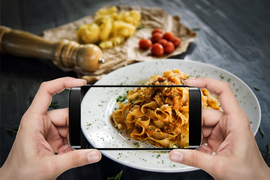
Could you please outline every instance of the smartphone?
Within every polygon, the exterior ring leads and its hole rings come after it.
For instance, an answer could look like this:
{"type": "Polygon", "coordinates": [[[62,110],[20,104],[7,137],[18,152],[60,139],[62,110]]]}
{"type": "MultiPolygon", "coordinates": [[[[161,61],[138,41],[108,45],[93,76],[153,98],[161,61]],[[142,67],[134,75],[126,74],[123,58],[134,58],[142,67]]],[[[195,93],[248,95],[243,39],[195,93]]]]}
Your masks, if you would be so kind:
{"type": "Polygon", "coordinates": [[[199,147],[202,139],[201,132],[202,119],[201,114],[202,109],[201,92],[199,88],[176,85],[88,85],[81,87],[75,87],[69,90],[69,144],[74,149],[82,149],[82,136],[84,136],[93,148],[101,150],[169,150],[177,148],[184,148],[195,149],[199,147]]]}

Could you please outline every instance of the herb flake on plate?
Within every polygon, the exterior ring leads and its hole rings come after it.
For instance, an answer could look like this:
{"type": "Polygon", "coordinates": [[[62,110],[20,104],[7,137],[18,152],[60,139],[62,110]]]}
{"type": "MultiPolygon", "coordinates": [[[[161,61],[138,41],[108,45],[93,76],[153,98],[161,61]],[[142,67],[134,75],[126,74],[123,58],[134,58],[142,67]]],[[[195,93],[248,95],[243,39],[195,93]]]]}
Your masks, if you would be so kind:
{"type": "Polygon", "coordinates": [[[120,96],[122,95],[118,96],[119,97],[115,100],[118,102],[124,102],[126,100],[126,96],[120,96]]]}

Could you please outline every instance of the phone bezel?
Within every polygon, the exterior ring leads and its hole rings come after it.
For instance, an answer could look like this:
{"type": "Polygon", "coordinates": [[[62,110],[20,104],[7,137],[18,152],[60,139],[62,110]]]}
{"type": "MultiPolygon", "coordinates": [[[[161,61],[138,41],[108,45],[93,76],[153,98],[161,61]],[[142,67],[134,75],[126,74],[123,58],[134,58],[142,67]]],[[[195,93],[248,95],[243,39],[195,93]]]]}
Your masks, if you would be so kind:
{"type": "MultiPolygon", "coordinates": [[[[82,149],[81,142],[82,137],[81,122],[81,102],[85,94],[84,95],[80,88],[89,88],[87,89],[98,87],[106,88],[107,87],[126,88],[130,87],[134,88],[141,87],[189,87],[189,119],[196,119],[189,122],[189,148],[184,149],[197,149],[201,144],[201,138],[202,140],[201,133],[201,112],[202,108],[201,93],[200,89],[196,87],[192,87],[181,85],[85,85],[87,86],[77,87],[71,88],[69,94],[69,145],[74,149],[82,149]],[[197,113],[190,113],[195,112],[197,113]]],[[[94,148],[100,150],[169,150],[176,149],[178,148],[94,148]]]]}

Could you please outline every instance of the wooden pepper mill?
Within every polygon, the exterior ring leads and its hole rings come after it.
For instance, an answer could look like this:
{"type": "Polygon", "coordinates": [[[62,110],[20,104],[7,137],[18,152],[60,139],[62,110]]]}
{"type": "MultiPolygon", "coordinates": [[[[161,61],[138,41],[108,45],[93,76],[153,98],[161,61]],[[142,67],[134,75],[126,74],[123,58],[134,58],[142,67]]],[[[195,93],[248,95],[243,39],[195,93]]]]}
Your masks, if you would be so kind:
{"type": "Polygon", "coordinates": [[[102,59],[102,53],[101,49],[97,46],[92,44],[85,45],[81,45],[74,41],[67,40],[63,40],[59,42],[50,41],[33,34],[24,31],[16,30],[3,26],[0,26],[0,51],[3,53],[7,53],[18,56],[26,57],[30,57],[50,59],[59,65],[71,68],[77,66],[83,70],[91,72],[97,70],[100,64],[104,62],[104,59],[102,59]]]}

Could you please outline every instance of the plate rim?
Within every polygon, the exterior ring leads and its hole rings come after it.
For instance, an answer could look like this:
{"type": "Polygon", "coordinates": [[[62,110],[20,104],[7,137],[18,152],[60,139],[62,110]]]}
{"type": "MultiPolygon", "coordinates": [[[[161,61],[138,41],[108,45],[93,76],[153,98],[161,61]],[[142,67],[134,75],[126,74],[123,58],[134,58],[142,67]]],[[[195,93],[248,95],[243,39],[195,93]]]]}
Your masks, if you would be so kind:
{"type": "MultiPolygon", "coordinates": [[[[222,72],[224,72],[232,76],[239,81],[248,89],[251,94],[255,99],[257,104],[258,104],[259,117],[259,121],[255,131],[253,134],[254,136],[257,134],[259,127],[261,123],[261,109],[259,101],[255,94],[252,90],[245,82],[235,75],[230,72],[226,70],[211,64],[196,61],[192,60],[174,59],[160,59],[157,61],[146,61],[134,63],[117,69],[107,74],[106,76],[112,76],[119,71],[121,71],[127,67],[131,68],[134,66],[141,66],[141,64],[154,63],[159,62],[157,63],[162,63],[163,61],[167,63],[169,62],[178,63],[184,62],[185,63],[189,63],[202,64],[202,65],[214,68],[222,72]]],[[[190,172],[193,171],[198,170],[200,169],[195,167],[189,166],[187,166],[184,168],[179,169],[179,168],[166,169],[161,171],[160,169],[148,167],[135,166],[124,161],[119,160],[115,158],[116,159],[114,159],[108,155],[106,151],[99,151],[108,158],[116,162],[129,167],[145,171],[153,172],[170,173],[190,172]]],[[[103,83],[99,84],[104,78],[99,79],[94,85],[102,85],[103,83]]],[[[82,129],[84,136],[86,132],[83,128],[82,129]]],[[[120,150],[123,151],[128,151],[126,150],[120,150]]]]}

